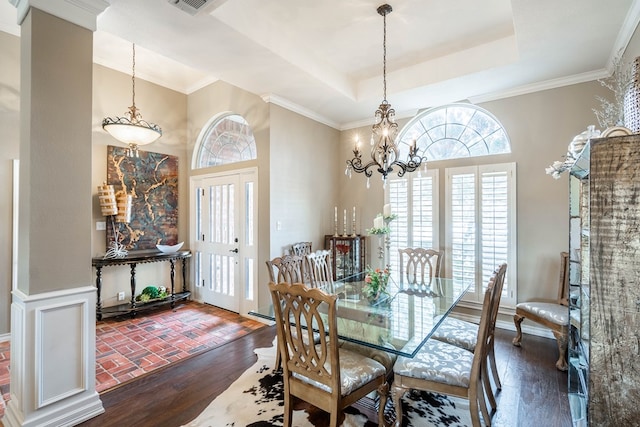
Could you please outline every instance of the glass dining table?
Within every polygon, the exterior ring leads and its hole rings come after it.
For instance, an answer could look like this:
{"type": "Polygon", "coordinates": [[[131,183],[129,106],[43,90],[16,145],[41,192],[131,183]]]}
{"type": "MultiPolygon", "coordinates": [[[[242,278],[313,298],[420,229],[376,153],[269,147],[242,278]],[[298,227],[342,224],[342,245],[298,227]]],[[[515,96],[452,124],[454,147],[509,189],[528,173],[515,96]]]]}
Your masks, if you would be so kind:
{"type": "MultiPolygon", "coordinates": [[[[405,285],[391,275],[387,289],[388,295],[373,303],[369,302],[363,292],[365,273],[359,273],[323,287],[325,291],[338,296],[337,309],[337,331],[340,339],[399,355],[413,357],[438,327],[442,320],[448,316],[470,286],[472,282],[445,278],[433,278],[429,286],[418,287],[405,285]]],[[[267,304],[249,313],[261,318],[276,321],[272,304],[267,304]]]]}

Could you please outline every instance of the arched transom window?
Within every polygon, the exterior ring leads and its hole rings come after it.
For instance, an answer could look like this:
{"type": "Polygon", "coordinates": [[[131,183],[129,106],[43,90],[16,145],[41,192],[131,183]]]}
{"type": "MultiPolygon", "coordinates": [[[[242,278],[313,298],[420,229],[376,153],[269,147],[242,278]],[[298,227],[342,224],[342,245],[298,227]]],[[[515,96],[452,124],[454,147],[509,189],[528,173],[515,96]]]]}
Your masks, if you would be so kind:
{"type": "Polygon", "coordinates": [[[203,135],[197,157],[196,168],[203,168],[249,160],[256,159],[256,146],[254,136],[251,128],[247,122],[242,116],[235,114],[228,114],[211,121],[206,130],[200,135],[203,135]]]}
{"type": "Polygon", "coordinates": [[[507,135],[503,127],[493,115],[486,110],[470,104],[450,104],[428,110],[420,114],[410,121],[404,128],[398,139],[401,152],[400,158],[404,158],[413,139],[415,139],[419,152],[426,156],[429,161],[481,156],[496,154],[510,153],[510,143],[507,135]]]}

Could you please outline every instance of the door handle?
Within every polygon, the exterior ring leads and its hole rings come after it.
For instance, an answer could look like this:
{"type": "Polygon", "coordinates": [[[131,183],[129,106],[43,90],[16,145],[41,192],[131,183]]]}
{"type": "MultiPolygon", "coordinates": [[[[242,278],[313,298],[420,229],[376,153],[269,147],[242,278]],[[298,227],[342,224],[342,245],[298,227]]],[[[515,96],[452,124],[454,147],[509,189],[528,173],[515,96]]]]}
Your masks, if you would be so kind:
{"type": "Polygon", "coordinates": [[[232,252],[237,253],[240,251],[238,250],[240,249],[236,248],[228,251],[232,252]]]}

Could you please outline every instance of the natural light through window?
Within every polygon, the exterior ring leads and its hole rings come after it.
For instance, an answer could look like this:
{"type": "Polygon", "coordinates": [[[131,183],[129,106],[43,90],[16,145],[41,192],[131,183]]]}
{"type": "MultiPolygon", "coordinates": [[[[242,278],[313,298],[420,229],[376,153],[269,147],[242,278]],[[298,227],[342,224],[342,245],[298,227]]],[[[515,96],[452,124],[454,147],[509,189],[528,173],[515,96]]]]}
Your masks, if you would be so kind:
{"type": "Polygon", "coordinates": [[[210,123],[203,135],[198,153],[196,168],[202,168],[255,159],[257,156],[255,139],[251,128],[247,122],[242,116],[234,114],[228,114],[217,119],[210,123]]]}
{"type": "Polygon", "coordinates": [[[420,153],[430,161],[511,153],[509,139],[503,127],[493,115],[487,111],[471,104],[449,104],[444,106],[434,108],[424,112],[417,116],[405,126],[398,138],[401,152],[401,158],[407,154],[411,142],[415,139],[420,153]]]}

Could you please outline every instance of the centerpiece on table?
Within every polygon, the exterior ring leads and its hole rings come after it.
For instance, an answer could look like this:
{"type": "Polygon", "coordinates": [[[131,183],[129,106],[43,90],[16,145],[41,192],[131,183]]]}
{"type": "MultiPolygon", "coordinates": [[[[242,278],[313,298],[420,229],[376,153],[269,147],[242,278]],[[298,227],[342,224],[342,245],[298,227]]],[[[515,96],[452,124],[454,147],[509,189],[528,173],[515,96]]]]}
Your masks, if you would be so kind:
{"type": "Polygon", "coordinates": [[[363,291],[370,304],[374,304],[387,299],[389,295],[387,288],[390,275],[390,269],[388,266],[383,269],[378,268],[374,269],[368,266],[365,270],[365,283],[363,287],[363,291]]]}

